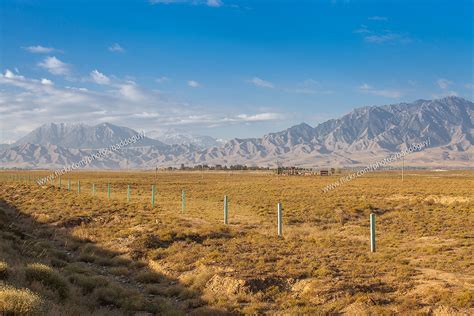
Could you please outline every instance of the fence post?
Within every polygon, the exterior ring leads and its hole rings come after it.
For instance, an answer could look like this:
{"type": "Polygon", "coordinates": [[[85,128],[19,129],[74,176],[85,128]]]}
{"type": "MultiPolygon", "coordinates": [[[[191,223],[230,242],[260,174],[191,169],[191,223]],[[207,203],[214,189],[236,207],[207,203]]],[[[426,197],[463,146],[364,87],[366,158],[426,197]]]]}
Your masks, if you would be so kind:
{"type": "Polygon", "coordinates": [[[184,213],[186,208],[186,199],[185,190],[182,190],[182,213],[184,213]]]}
{"type": "Polygon", "coordinates": [[[281,237],[282,235],[282,204],[280,203],[278,203],[277,208],[277,224],[278,236],[281,237]]]}
{"type": "Polygon", "coordinates": [[[108,184],[108,199],[110,199],[111,195],[111,187],[109,182],[108,184]]]}
{"type": "Polygon", "coordinates": [[[152,185],[152,196],[151,200],[152,208],[154,208],[155,200],[155,185],[152,185]]]}
{"type": "Polygon", "coordinates": [[[59,188],[61,191],[61,177],[59,177],[59,188]]]}
{"type": "Polygon", "coordinates": [[[92,196],[95,196],[96,194],[95,183],[93,183],[92,186],[92,196]]]}
{"type": "Polygon", "coordinates": [[[80,182],[78,179],[78,193],[80,193],[80,182]]]}
{"type": "Polygon", "coordinates": [[[228,198],[226,194],[224,197],[224,224],[228,225],[228,198]]]}
{"type": "Polygon", "coordinates": [[[370,242],[371,252],[375,252],[376,250],[376,246],[375,227],[375,213],[371,213],[370,216],[370,242]]]}
{"type": "Polygon", "coordinates": [[[68,182],[68,191],[71,191],[71,181],[69,177],[68,182]]]}
{"type": "Polygon", "coordinates": [[[131,192],[130,185],[128,185],[127,190],[127,201],[130,202],[131,198],[131,192]]]}

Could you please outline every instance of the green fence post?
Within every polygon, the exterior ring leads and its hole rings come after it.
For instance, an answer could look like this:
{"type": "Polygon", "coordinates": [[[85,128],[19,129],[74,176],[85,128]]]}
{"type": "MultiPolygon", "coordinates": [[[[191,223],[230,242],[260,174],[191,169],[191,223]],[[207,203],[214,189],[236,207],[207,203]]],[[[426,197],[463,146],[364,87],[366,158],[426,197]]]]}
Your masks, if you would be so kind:
{"type": "Polygon", "coordinates": [[[228,225],[228,198],[226,194],[224,197],[224,224],[228,225]]]}
{"type": "Polygon", "coordinates": [[[111,187],[109,182],[108,184],[108,199],[110,199],[111,195],[111,187]]]}
{"type": "Polygon", "coordinates": [[[80,180],[78,180],[78,187],[77,192],[80,193],[80,180]]]}
{"type": "Polygon", "coordinates": [[[131,198],[131,189],[129,184],[127,187],[127,201],[130,202],[131,198]]]}
{"type": "Polygon", "coordinates": [[[375,213],[371,213],[370,216],[370,242],[371,252],[375,252],[376,250],[376,246],[375,227],[375,213]]]}
{"type": "Polygon", "coordinates": [[[182,190],[182,213],[184,213],[186,208],[186,197],[185,190],[182,190]]]}
{"type": "Polygon", "coordinates": [[[278,203],[277,208],[277,222],[278,236],[281,237],[282,235],[282,204],[280,203],[278,203]]]}
{"type": "Polygon", "coordinates": [[[69,177],[68,182],[68,191],[71,191],[71,181],[69,177]]]}
{"type": "Polygon", "coordinates": [[[152,208],[154,208],[155,202],[155,185],[152,185],[152,196],[151,200],[152,208]]]}

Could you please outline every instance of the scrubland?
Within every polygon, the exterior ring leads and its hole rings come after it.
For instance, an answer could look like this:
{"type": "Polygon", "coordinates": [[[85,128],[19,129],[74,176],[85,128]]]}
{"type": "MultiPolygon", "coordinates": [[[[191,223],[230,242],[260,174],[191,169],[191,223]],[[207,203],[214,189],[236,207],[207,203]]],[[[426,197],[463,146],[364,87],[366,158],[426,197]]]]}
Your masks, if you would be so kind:
{"type": "MultiPolygon", "coordinates": [[[[11,180],[10,175],[27,175],[20,171],[3,171],[0,175],[0,310],[7,314],[88,315],[154,314],[165,315],[290,314],[324,314],[373,315],[396,314],[457,315],[474,314],[474,171],[449,171],[443,172],[407,171],[403,182],[397,172],[373,173],[354,180],[326,193],[321,189],[341,176],[278,176],[267,172],[75,172],[62,177],[62,189],[57,182],[43,186],[11,180]],[[376,212],[377,251],[371,254],[369,242],[369,212],[376,212]],[[283,204],[283,237],[277,237],[276,204],[283,204]],[[229,197],[229,225],[223,225],[223,195],[229,197]],[[151,184],[156,184],[155,207],[151,206],[151,184]],[[186,210],[182,212],[181,191],[186,191],[186,210]],[[127,201],[127,185],[131,186],[131,202],[127,201]],[[111,199],[107,197],[107,183],[111,183],[111,199]],[[71,191],[66,190],[68,177],[72,185],[71,191]],[[96,186],[96,196],[92,196],[92,183],[96,186]],[[77,179],[81,184],[81,192],[77,193],[77,179]]],[[[47,175],[47,172],[34,171],[29,176],[47,175]]]]}

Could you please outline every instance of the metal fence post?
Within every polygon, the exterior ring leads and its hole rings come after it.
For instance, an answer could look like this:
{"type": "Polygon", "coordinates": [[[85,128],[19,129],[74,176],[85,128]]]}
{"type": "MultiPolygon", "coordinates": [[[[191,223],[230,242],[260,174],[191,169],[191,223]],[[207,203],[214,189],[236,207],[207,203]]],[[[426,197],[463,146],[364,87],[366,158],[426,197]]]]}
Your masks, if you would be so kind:
{"type": "Polygon", "coordinates": [[[228,198],[226,194],[224,197],[224,224],[228,225],[228,198]]]}
{"type": "Polygon", "coordinates": [[[281,237],[282,235],[282,204],[280,203],[278,203],[277,208],[277,224],[278,236],[281,237]]]}
{"type": "Polygon", "coordinates": [[[375,213],[371,213],[370,216],[370,242],[371,252],[375,252],[376,250],[376,246],[375,227],[375,213]]]}

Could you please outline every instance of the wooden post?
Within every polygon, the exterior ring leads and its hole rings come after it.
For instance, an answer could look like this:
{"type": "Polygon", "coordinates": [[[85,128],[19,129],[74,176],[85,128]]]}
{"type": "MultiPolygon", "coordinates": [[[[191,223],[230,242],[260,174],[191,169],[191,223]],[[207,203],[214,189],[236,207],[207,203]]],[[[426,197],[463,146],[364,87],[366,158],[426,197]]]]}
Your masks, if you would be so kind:
{"type": "Polygon", "coordinates": [[[61,178],[59,175],[59,188],[61,191],[61,178]]]}
{"type": "Polygon", "coordinates": [[[92,196],[95,196],[96,194],[95,183],[93,183],[92,186],[92,196]]]}
{"type": "Polygon", "coordinates": [[[68,191],[71,191],[71,181],[72,180],[68,179],[68,191]]]}
{"type": "Polygon", "coordinates": [[[131,198],[131,189],[129,184],[127,187],[127,201],[130,202],[131,198]]]}
{"type": "Polygon", "coordinates": [[[111,195],[111,187],[109,182],[108,184],[108,199],[110,199],[111,195]]]}
{"type": "Polygon", "coordinates": [[[224,197],[224,224],[228,225],[228,198],[226,194],[224,197]]]}
{"type": "Polygon", "coordinates": [[[182,213],[184,213],[186,208],[186,199],[185,190],[182,190],[182,213]]]}
{"type": "Polygon", "coordinates": [[[155,202],[155,185],[152,185],[152,193],[151,202],[152,208],[154,208],[155,202]]]}
{"type": "Polygon", "coordinates": [[[280,203],[278,203],[277,208],[277,222],[278,236],[281,237],[282,235],[282,204],[280,203]]]}
{"type": "Polygon", "coordinates": [[[370,242],[371,252],[375,252],[376,250],[376,246],[375,227],[375,213],[371,213],[370,216],[370,242]]]}
{"type": "Polygon", "coordinates": [[[80,193],[80,182],[78,179],[78,193],[80,193]]]}

